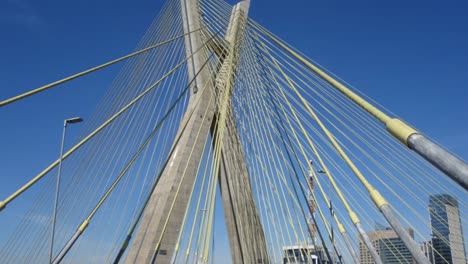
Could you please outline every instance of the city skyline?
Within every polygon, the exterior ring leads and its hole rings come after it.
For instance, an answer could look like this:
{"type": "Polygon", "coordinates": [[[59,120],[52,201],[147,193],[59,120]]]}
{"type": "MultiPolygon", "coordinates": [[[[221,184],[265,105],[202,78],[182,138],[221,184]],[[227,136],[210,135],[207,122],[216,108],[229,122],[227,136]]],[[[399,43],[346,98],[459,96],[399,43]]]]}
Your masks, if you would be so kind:
{"type": "MultiPolygon", "coordinates": [[[[426,236],[433,239],[426,241],[419,241],[421,249],[432,264],[440,264],[444,263],[457,264],[464,264],[467,262],[463,230],[461,225],[459,208],[457,199],[449,194],[433,194],[428,197],[428,215],[430,219],[432,232],[426,236]]],[[[384,264],[402,263],[412,263],[414,262],[408,250],[390,226],[388,227],[379,223],[375,223],[375,231],[368,231],[369,236],[374,245],[384,264]]],[[[371,264],[375,263],[371,255],[361,241],[359,248],[361,259],[361,264],[371,264]]],[[[414,231],[409,227],[408,231],[414,238],[414,231]]]]}

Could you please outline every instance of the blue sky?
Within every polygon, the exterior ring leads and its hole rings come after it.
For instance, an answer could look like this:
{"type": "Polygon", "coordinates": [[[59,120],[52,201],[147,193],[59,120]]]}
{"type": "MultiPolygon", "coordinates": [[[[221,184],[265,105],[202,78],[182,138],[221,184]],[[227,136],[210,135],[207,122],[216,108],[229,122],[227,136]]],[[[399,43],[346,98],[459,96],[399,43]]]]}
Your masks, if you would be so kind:
{"type": "MultiPolygon", "coordinates": [[[[252,1],[250,16],[285,40],[402,117],[463,157],[467,157],[467,141],[462,139],[468,132],[467,126],[462,121],[467,119],[468,105],[464,103],[468,97],[467,88],[468,31],[467,4],[463,1],[446,1],[443,5],[436,1],[396,1],[386,2],[364,1],[351,2],[335,1],[295,1],[293,5],[283,1],[252,1]]],[[[82,1],[75,3],[47,0],[40,3],[26,0],[7,0],[0,3],[1,61],[0,66],[2,98],[8,97],[131,51],[156,14],[162,1],[140,1],[130,4],[125,1],[82,1]]],[[[98,91],[93,97],[94,87],[80,93],[87,95],[83,102],[92,105],[99,97],[98,91]]],[[[35,106],[41,99],[27,99],[28,105],[35,106]]],[[[43,99],[50,100],[57,92],[51,92],[43,99]]],[[[112,78],[112,71],[107,78],[112,78]]]]}
{"type": "MultiPolygon", "coordinates": [[[[468,159],[468,18],[468,3],[464,1],[398,1],[281,1],[252,0],[250,16],[270,30],[419,129],[466,160],[468,159]]],[[[4,99],[109,60],[131,52],[157,13],[163,1],[158,0],[132,1],[69,1],[46,0],[40,2],[28,0],[8,0],[0,2],[0,99],[4,99]]],[[[96,74],[6,107],[0,110],[1,129],[0,134],[0,200],[4,198],[58,156],[62,119],[78,115],[85,118],[93,112],[98,101],[120,68],[114,66],[96,74]]],[[[68,142],[76,141],[80,127],[69,130],[68,142]]]]}

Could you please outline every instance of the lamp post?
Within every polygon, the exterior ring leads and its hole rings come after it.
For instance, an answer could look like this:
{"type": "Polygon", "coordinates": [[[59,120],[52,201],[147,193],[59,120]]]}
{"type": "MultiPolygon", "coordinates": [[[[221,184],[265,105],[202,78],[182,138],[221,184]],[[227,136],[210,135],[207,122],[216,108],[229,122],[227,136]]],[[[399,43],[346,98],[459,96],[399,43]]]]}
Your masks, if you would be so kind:
{"type": "Polygon", "coordinates": [[[61,145],[60,154],[56,184],[56,188],[54,204],[53,212],[52,225],[51,236],[51,240],[49,256],[49,263],[52,263],[53,252],[53,248],[55,229],[56,217],[57,211],[57,207],[59,192],[60,181],[61,175],[61,170],[63,157],[63,153],[66,131],[67,125],[70,124],[82,122],[84,120],[80,117],[73,117],[75,118],[65,119],[64,122],[62,136],[62,140],[61,145]]]}

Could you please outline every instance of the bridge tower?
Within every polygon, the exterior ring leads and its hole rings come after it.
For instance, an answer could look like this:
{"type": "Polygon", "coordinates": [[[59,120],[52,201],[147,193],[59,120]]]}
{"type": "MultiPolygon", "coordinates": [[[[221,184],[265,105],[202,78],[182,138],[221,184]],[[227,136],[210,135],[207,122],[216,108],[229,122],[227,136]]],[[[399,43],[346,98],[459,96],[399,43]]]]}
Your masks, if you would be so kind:
{"type": "MultiPolygon", "coordinates": [[[[231,89],[235,80],[235,74],[239,57],[239,50],[242,42],[250,1],[242,1],[233,7],[224,41],[216,41],[212,47],[203,47],[202,34],[210,34],[209,30],[192,32],[205,26],[200,14],[198,0],[180,0],[184,31],[187,34],[184,39],[187,56],[194,54],[187,62],[189,80],[193,80],[189,102],[181,124],[187,123],[185,130],[181,125],[178,132],[179,139],[168,164],[165,168],[146,208],[133,243],[126,259],[126,263],[169,263],[174,256],[176,243],[181,227],[183,217],[189,201],[190,190],[195,182],[197,167],[202,157],[206,136],[196,136],[211,133],[213,139],[217,138],[220,110],[220,90],[232,94],[231,89]],[[216,81],[210,80],[211,74],[208,67],[203,67],[203,63],[207,60],[206,53],[194,51],[205,48],[216,54],[222,62],[216,75],[216,81]],[[178,195],[174,194],[180,182],[181,186],[178,195]],[[221,54],[213,49],[223,49],[221,54]],[[209,100],[213,94],[215,100],[209,100]]],[[[233,110],[228,108],[225,112],[225,127],[222,138],[221,161],[218,176],[233,263],[269,263],[265,237],[256,206],[240,140],[236,129],[233,110]]]]}

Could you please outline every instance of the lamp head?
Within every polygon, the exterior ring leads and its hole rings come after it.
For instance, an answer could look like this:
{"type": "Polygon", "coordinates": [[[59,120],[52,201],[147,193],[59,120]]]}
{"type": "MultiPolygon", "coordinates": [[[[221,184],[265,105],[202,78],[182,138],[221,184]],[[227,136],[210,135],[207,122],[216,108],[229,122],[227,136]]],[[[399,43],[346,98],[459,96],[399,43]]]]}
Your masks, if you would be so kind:
{"type": "Polygon", "coordinates": [[[80,117],[73,117],[75,118],[66,119],[65,121],[67,124],[78,123],[83,121],[84,120],[80,117]]]}

